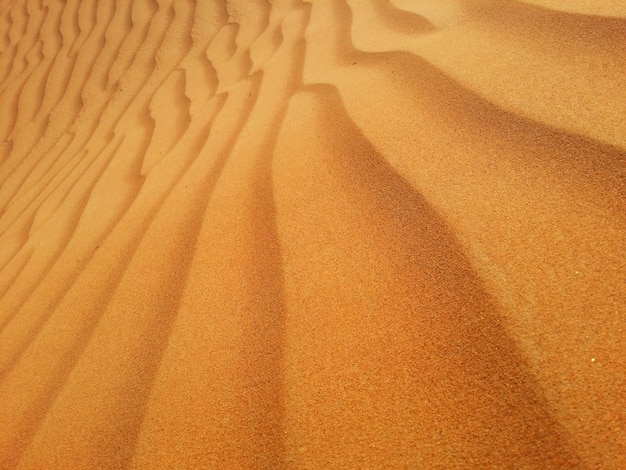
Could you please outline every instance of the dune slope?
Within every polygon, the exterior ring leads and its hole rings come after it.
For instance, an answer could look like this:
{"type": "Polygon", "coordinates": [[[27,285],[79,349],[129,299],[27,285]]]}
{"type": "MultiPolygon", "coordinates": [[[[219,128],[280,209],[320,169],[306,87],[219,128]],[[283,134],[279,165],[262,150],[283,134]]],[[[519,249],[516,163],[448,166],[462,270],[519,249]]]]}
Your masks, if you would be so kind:
{"type": "Polygon", "coordinates": [[[191,468],[625,468],[626,461],[626,11],[620,1],[484,0],[165,0],[61,1],[10,0],[0,3],[0,453],[1,469],[191,468]]]}

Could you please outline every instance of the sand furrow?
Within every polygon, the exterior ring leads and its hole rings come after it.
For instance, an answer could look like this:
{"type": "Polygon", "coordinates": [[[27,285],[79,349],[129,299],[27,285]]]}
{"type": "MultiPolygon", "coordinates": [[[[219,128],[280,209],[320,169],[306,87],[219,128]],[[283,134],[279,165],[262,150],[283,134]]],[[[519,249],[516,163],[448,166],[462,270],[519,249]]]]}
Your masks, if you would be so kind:
{"type": "Polygon", "coordinates": [[[39,162],[34,158],[37,153],[32,151],[40,146],[44,148],[69,129],[70,126],[77,116],[84,104],[82,93],[89,79],[93,66],[98,60],[104,47],[102,34],[107,28],[113,17],[109,17],[99,23],[103,25],[88,34],[87,43],[94,36],[92,45],[96,47],[97,53],[92,58],[85,55],[80,56],[62,90],[63,97],[54,109],[50,111],[50,116],[53,120],[51,126],[46,125],[45,129],[37,133],[38,138],[31,142],[23,143],[22,139],[17,139],[16,144],[22,148],[16,148],[13,153],[17,162],[13,171],[8,173],[6,177],[10,183],[2,185],[2,190],[6,190],[9,199],[17,194],[29,174],[39,162]]]}
{"type": "MultiPolygon", "coordinates": [[[[57,143],[59,147],[58,151],[61,156],[65,152],[69,158],[65,161],[60,159],[54,160],[48,154],[48,159],[52,166],[42,170],[38,179],[36,171],[29,175],[35,182],[29,185],[31,190],[23,197],[18,199],[6,209],[1,219],[3,228],[1,238],[9,242],[23,236],[23,243],[47,220],[55,214],[65,195],[81,177],[80,168],[91,164],[100,157],[106,148],[102,147],[99,151],[94,149],[87,151],[83,148],[72,153],[68,150],[76,143],[74,138],[66,134],[65,139],[61,138],[57,143]],[[74,180],[71,175],[75,175],[74,180]]],[[[5,258],[10,256],[7,244],[7,250],[2,254],[5,258]]],[[[12,253],[16,253],[17,245],[12,253]]]]}
{"type": "Polygon", "coordinates": [[[2,3],[0,6],[0,15],[8,15],[8,14],[14,7],[17,2],[17,0],[6,0],[8,1],[2,3]]]}
{"type": "Polygon", "coordinates": [[[259,0],[257,1],[249,1],[237,2],[227,1],[226,5],[229,21],[238,25],[237,37],[235,42],[237,50],[243,52],[250,48],[251,44],[261,36],[268,27],[270,22],[270,17],[271,3],[267,0],[259,0]]]}
{"type": "Polygon", "coordinates": [[[45,83],[43,94],[43,98],[36,116],[34,120],[46,120],[50,113],[59,103],[63,98],[64,94],[63,91],[70,79],[72,73],[75,69],[78,57],[76,56],[69,57],[64,53],[66,49],[62,48],[55,57],[50,67],[45,83]]]}
{"type": "MultiPolygon", "coordinates": [[[[431,32],[437,29],[429,20],[423,16],[415,13],[397,8],[391,3],[387,1],[377,0],[369,0],[368,2],[376,21],[380,21],[387,27],[404,34],[414,34],[431,32]]],[[[362,5],[358,5],[362,8],[362,5]]]]}
{"type": "MultiPolygon", "coordinates": [[[[30,114],[27,118],[23,118],[24,112],[18,119],[22,116],[22,121],[29,122],[37,118],[45,102],[47,79],[50,75],[54,63],[57,59],[58,55],[62,53],[63,36],[61,30],[61,16],[63,12],[63,8],[48,8],[47,17],[53,15],[57,10],[57,18],[47,19],[42,27],[39,35],[39,39],[42,43],[42,51],[46,64],[45,69],[37,67],[40,75],[39,81],[30,96],[35,98],[31,104],[33,108],[30,114]],[[55,37],[56,41],[48,40],[50,36],[55,37]]],[[[16,127],[20,129],[19,122],[16,122],[16,127]]],[[[28,94],[23,91],[23,95],[28,94]]],[[[25,105],[28,106],[27,99],[25,105]]]]}
{"type": "Polygon", "coordinates": [[[250,56],[252,63],[252,72],[262,69],[263,65],[273,56],[280,47],[284,39],[282,32],[282,29],[278,23],[273,26],[269,25],[267,29],[250,45],[250,56]]]}
{"type": "Polygon", "coordinates": [[[610,19],[547,11],[540,8],[509,2],[489,12],[475,22],[456,30],[444,31],[437,37],[433,36],[429,41],[412,49],[457,79],[493,102],[523,116],[615,145],[626,149],[626,138],[622,123],[626,110],[620,97],[626,93],[624,86],[626,70],[626,22],[622,19],[610,19]],[[499,75],[502,80],[494,81],[484,79],[499,75]]]}
{"type": "MultiPolygon", "coordinates": [[[[115,284],[100,300],[98,320],[78,337],[80,348],[74,352],[68,383],[58,390],[58,395],[25,459],[33,458],[62,463],[68,457],[49,446],[50,441],[57,441],[71,451],[73,462],[79,466],[97,466],[111,461],[112,450],[122,445],[128,452],[115,454],[117,466],[127,459],[142,413],[144,394],[148,392],[153,372],[159,360],[158,352],[165,344],[168,329],[176,310],[177,293],[166,288],[166,283],[157,295],[148,287],[156,282],[164,282],[162,276],[163,270],[153,270],[155,278],[145,277],[147,298],[137,297],[134,282],[128,283],[127,279],[135,279],[134,270],[143,270],[143,263],[152,262],[155,255],[167,265],[174,259],[185,260],[179,250],[190,250],[187,256],[192,255],[194,232],[185,218],[199,220],[193,213],[173,213],[180,198],[194,198],[194,185],[202,198],[210,194],[206,187],[215,184],[220,168],[228,154],[229,143],[225,142],[223,151],[213,149],[188,168],[186,175],[162,196],[128,249],[128,262],[121,271],[109,277],[115,284]],[[100,446],[82,446],[90,440],[71,440],[71,433],[64,436],[58,432],[59,421],[74,420],[77,414],[85,417],[81,424],[82,436],[99,435],[100,446]],[[103,405],[100,409],[67,407],[76,387],[103,405]],[[173,245],[168,251],[173,258],[165,257],[151,245],[151,238],[161,236],[164,230],[170,233],[173,245]],[[123,305],[128,301],[133,302],[138,315],[127,316],[123,305]],[[125,336],[111,335],[116,325],[124,325],[125,336]],[[107,361],[107,357],[116,357],[117,368],[107,361]],[[108,378],[110,373],[117,376],[115,387],[108,378]],[[107,418],[112,412],[119,416],[114,422],[107,418]],[[102,426],[103,422],[109,423],[105,430],[102,426]],[[170,225],[169,220],[179,220],[170,225]]],[[[170,271],[176,283],[183,283],[185,268],[183,263],[170,271]]],[[[240,100],[234,99],[227,103],[219,115],[232,116],[231,106],[240,110],[240,100]]],[[[59,316],[76,315],[76,312],[66,311],[61,304],[51,329],[60,326],[59,316]]],[[[245,122],[245,113],[237,119],[245,122]]]]}
{"type": "Polygon", "coordinates": [[[34,71],[41,58],[41,43],[37,43],[30,52],[31,54],[26,57],[27,66],[22,72],[22,80],[12,82],[11,86],[2,91],[0,97],[0,104],[3,108],[9,110],[0,122],[0,138],[4,141],[9,140],[13,140],[13,133],[19,112],[19,99],[24,86],[34,71]]]}
{"type": "Polygon", "coordinates": [[[4,74],[9,73],[13,58],[11,52],[11,41],[9,35],[9,31],[11,23],[7,14],[0,14],[0,31],[2,31],[2,41],[0,44],[0,84],[4,79],[4,74]]]}
{"type": "Polygon", "coordinates": [[[19,41],[25,36],[27,28],[28,18],[25,2],[18,3],[16,3],[9,13],[10,22],[11,26],[8,32],[8,36],[10,43],[10,47],[13,51],[10,62],[8,62],[5,75],[0,82],[0,90],[3,90],[6,82],[10,81],[11,77],[19,73],[26,65],[24,54],[19,51],[31,45],[29,41],[19,41]]]}
{"type": "MultiPolygon", "coordinates": [[[[121,43],[121,37],[110,34],[111,29],[116,26],[116,22],[119,17],[117,5],[108,2],[106,7],[111,7],[106,14],[94,7],[93,16],[94,29],[90,29],[84,40],[88,46],[92,40],[99,50],[98,54],[91,58],[91,63],[87,65],[84,60],[87,56],[69,53],[57,55],[58,62],[54,64],[59,72],[49,77],[46,86],[46,94],[48,98],[55,97],[54,101],[50,100],[41,109],[42,115],[54,115],[53,125],[46,129],[46,135],[54,137],[75,127],[86,107],[98,112],[98,104],[93,102],[97,100],[103,86],[104,79],[102,69],[108,70],[108,62],[112,61],[115,55],[116,45],[121,43]],[[73,108],[74,116],[67,114],[68,106],[73,108]],[[61,114],[66,121],[65,129],[61,123],[64,119],[57,119],[61,114]],[[82,82],[71,80],[82,75],[82,82]],[[98,14],[106,16],[107,20],[98,19],[98,14]],[[103,28],[96,28],[95,23],[99,21],[103,28]],[[81,70],[88,71],[81,75],[81,70]],[[61,93],[56,92],[61,89],[61,93]]],[[[73,43],[66,47],[75,47],[73,43]]],[[[82,34],[86,26],[81,29],[82,34]]]]}
{"type": "MultiPolygon", "coordinates": [[[[76,157],[79,152],[75,152],[69,156],[68,160],[63,162],[55,161],[55,156],[58,156],[67,151],[73,141],[72,135],[67,134],[60,137],[52,148],[50,152],[43,155],[49,159],[51,166],[46,168],[39,176],[31,174],[29,178],[36,183],[34,188],[30,188],[26,195],[19,198],[14,198],[3,212],[0,218],[0,224],[2,236],[16,228],[15,224],[19,219],[27,218],[34,202],[36,203],[38,197],[45,192],[48,185],[45,176],[49,176],[49,172],[53,169],[60,163],[60,171],[63,171],[76,157]]],[[[53,171],[52,176],[52,182],[56,181],[58,171],[53,171]]]]}
{"type": "Polygon", "coordinates": [[[79,33],[72,45],[68,54],[71,56],[77,54],[83,47],[85,45],[95,29],[97,22],[97,7],[90,3],[83,2],[79,2],[76,18],[76,23],[79,33]]]}
{"type": "Polygon", "coordinates": [[[576,0],[565,3],[557,0],[521,0],[520,3],[524,3],[531,4],[560,11],[590,15],[594,15],[608,17],[626,18],[626,6],[620,0],[611,0],[604,2],[592,2],[585,0],[576,0]]]}
{"type": "Polygon", "coordinates": [[[180,62],[190,51],[193,45],[193,39],[191,34],[191,30],[193,23],[195,8],[195,3],[190,0],[183,2],[175,2],[170,6],[172,18],[171,24],[166,33],[156,54],[156,60],[155,67],[159,69],[174,61],[180,62]]]}
{"type": "Polygon", "coordinates": [[[626,355],[623,278],[626,271],[626,132],[626,11],[619,0],[195,0],[79,1],[9,0],[0,2],[0,423],[0,468],[615,468],[626,466],[626,355]]]}
{"type": "MultiPolygon", "coordinates": [[[[626,137],[621,123],[626,112],[623,102],[626,62],[626,24],[623,19],[597,17],[552,11],[518,2],[493,2],[487,6],[468,2],[467,6],[450,6],[449,19],[439,19],[440,30],[428,35],[397,35],[393,30],[380,28],[375,35],[371,33],[372,27],[376,22],[367,8],[355,8],[352,38],[357,48],[371,52],[382,52],[397,48],[397,44],[404,43],[406,50],[425,58],[464,85],[502,108],[552,126],[578,133],[626,149],[626,137]],[[489,80],[496,76],[500,80],[489,80]]],[[[423,12],[418,4],[414,11],[423,12]]]]}
{"type": "MultiPolygon", "coordinates": [[[[107,108],[103,112],[108,111],[108,106],[109,102],[106,99],[106,95],[101,92],[102,89],[96,85],[95,89],[99,96],[94,96],[92,91],[85,90],[85,86],[82,87],[83,91],[81,93],[81,107],[84,108],[86,99],[89,104],[89,107],[93,116],[100,108],[106,104],[107,108]]],[[[129,107],[123,109],[122,113],[126,113],[131,104],[132,103],[137,101],[136,97],[141,93],[145,93],[148,91],[139,87],[136,96],[126,93],[124,96],[129,107]]],[[[158,42],[157,50],[161,47],[167,36],[167,32],[170,28],[168,26],[158,42]]],[[[148,56],[148,60],[147,65],[154,69],[156,62],[156,58],[148,56]]],[[[91,85],[89,78],[96,72],[92,72],[84,81],[84,85],[91,85]]],[[[156,74],[152,83],[158,83],[159,77],[160,74],[156,74]]],[[[173,12],[169,19],[169,25],[173,20],[173,12]]],[[[115,122],[117,126],[119,119],[115,119],[113,122],[115,122]]],[[[101,61],[97,60],[93,63],[97,64],[101,61]]],[[[107,71],[107,67],[103,67],[103,71],[107,71]]],[[[141,61],[138,64],[133,64],[140,67],[141,61]]],[[[103,50],[100,55],[104,54],[103,50]]],[[[149,86],[147,90],[151,90],[149,86]]],[[[108,30],[108,27],[104,30],[108,30]]],[[[163,73],[167,73],[165,70],[163,73]]],[[[93,90],[93,84],[91,89],[93,90]]],[[[83,116],[83,122],[85,119],[83,116]]],[[[113,20],[111,19],[110,24],[113,20]]]]}
{"type": "Polygon", "coordinates": [[[238,23],[228,23],[222,27],[220,31],[207,47],[207,56],[212,64],[223,64],[215,68],[218,84],[217,92],[223,92],[228,90],[231,86],[236,85],[242,80],[249,76],[252,68],[252,63],[249,49],[242,50],[237,48],[237,41],[240,27],[238,23]]]}
{"type": "MultiPolygon", "coordinates": [[[[12,137],[20,115],[19,99],[27,83],[36,70],[40,68],[44,62],[43,43],[39,38],[31,42],[26,40],[20,41],[20,44],[30,43],[31,47],[25,52],[24,59],[26,66],[14,78],[8,77],[10,86],[6,87],[0,86],[0,105],[7,106],[2,101],[11,99],[7,97],[13,90],[13,96],[14,108],[11,112],[4,115],[4,119],[0,123],[0,139],[4,140],[12,137]],[[2,129],[2,123],[7,129],[2,129]]],[[[30,29],[34,37],[40,38],[40,32],[47,16],[48,15],[41,10],[27,12],[29,19],[27,26],[26,35],[30,29]]]]}
{"type": "MultiPolygon", "coordinates": [[[[0,285],[2,286],[0,289],[0,302],[4,303],[3,300],[5,296],[9,291],[27,265],[29,260],[32,255],[32,251],[28,252],[28,250],[21,250],[20,255],[11,259],[11,262],[4,266],[0,272],[0,285]]],[[[0,320],[0,329],[3,329],[10,319],[12,312],[5,308],[1,313],[0,320]]]]}
{"type": "Polygon", "coordinates": [[[69,52],[73,47],[75,42],[77,41],[81,31],[78,22],[78,10],[80,3],[78,0],[69,0],[64,4],[61,18],[59,24],[59,33],[62,37],[62,43],[61,50],[58,51],[69,57],[69,52]]]}
{"type": "Polygon", "coordinates": [[[279,227],[285,253],[288,315],[287,428],[293,441],[293,464],[297,467],[309,462],[316,468],[330,461],[341,467],[399,465],[476,466],[544,465],[552,467],[578,461],[538,392],[535,380],[501,323],[500,314],[484,290],[447,225],[415,190],[387,164],[344,113],[337,92],[330,87],[315,87],[293,98],[290,123],[297,115],[299,123],[285,128],[277,153],[282,156],[277,171],[279,227]],[[304,130],[322,137],[297,160],[287,158],[304,130]],[[384,448],[397,448],[399,461],[391,460],[384,448]],[[460,367],[466,372],[462,377],[449,374],[460,367]],[[341,309],[341,316],[332,316],[330,306],[341,309]],[[317,251],[325,239],[334,242],[317,251]],[[430,423],[427,416],[434,412],[438,418],[430,423]],[[298,449],[298,442],[307,442],[305,449],[298,449]],[[460,409],[455,403],[467,403],[460,409]]]}
{"type": "Polygon", "coordinates": [[[191,31],[192,40],[195,48],[199,51],[204,51],[208,45],[218,33],[223,25],[228,24],[228,15],[226,2],[218,0],[209,0],[211,1],[196,2],[194,6],[195,10],[194,19],[191,31]]]}
{"type": "Polygon", "coordinates": [[[142,163],[141,174],[144,175],[150,172],[151,168],[173,149],[189,127],[191,118],[189,109],[191,101],[185,93],[186,81],[184,69],[179,69],[167,78],[164,83],[156,92],[151,101],[149,106],[151,118],[154,123],[154,129],[144,152],[145,157],[142,163]],[[167,118],[161,119],[164,108],[168,110],[167,118]]]}
{"type": "Polygon", "coordinates": [[[216,70],[211,61],[208,57],[205,49],[197,52],[193,61],[193,66],[186,64],[185,68],[189,77],[189,82],[193,84],[193,88],[201,94],[195,100],[190,103],[190,113],[194,114],[201,111],[204,107],[207,100],[211,98],[216,94],[219,83],[216,70]]]}
{"type": "MultiPolygon", "coordinates": [[[[608,444],[602,430],[617,427],[625,419],[613,410],[612,403],[619,401],[622,372],[619,310],[624,298],[615,284],[625,266],[621,260],[624,219],[618,208],[624,205],[623,153],[617,149],[537,124],[495,108],[420,60],[401,53],[369,56],[353,51],[347,36],[326,46],[340,58],[339,65],[354,62],[350,79],[338,72],[329,73],[323,78],[337,84],[352,118],[391,162],[449,220],[470,258],[504,308],[510,330],[546,388],[548,398],[558,417],[576,436],[576,447],[590,459],[596,454],[597,435],[617,462],[624,443],[614,436],[608,444]],[[361,92],[355,82],[365,89],[400,86],[384,101],[388,109],[405,109],[401,114],[368,111],[374,108],[381,109],[377,96],[361,92]],[[592,350],[603,351],[607,375],[599,374],[588,366],[592,350]],[[366,84],[375,77],[378,66],[382,74],[378,85],[366,84]],[[586,392],[596,386],[603,390],[604,398],[586,392]],[[547,340],[544,328],[559,325],[547,340]],[[513,252],[525,252],[525,256],[510,257],[513,252]],[[569,380],[572,376],[579,378],[573,387],[569,380]],[[582,414],[587,416],[582,425],[577,419],[582,414]],[[594,424],[591,416],[603,416],[594,424]],[[585,331],[581,349],[581,327],[585,331]],[[412,108],[403,107],[405,103],[413,103],[412,108]],[[578,278],[584,270],[585,280],[578,278]]],[[[310,63],[310,70],[323,70],[320,64],[310,63]]],[[[309,81],[319,78],[310,72],[309,81]]],[[[320,50],[317,56],[329,60],[320,50]]]]}
{"type": "MultiPolygon", "coordinates": [[[[12,236],[16,229],[21,226],[20,231],[24,231],[27,236],[40,225],[36,221],[44,222],[58,207],[58,203],[51,207],[50,200],[58,199],[69,190],[80,174],[76,174],[76,169],[92,162],[87,157],[88,151],[82,149],[72,155],[68,161],[62,162],[57,161],[58,167],[54,166],[42,174],[50,177],[49,179],[39,178],[40,185],[33,185],[28,198],[24,197],[19,199],[13,204],[8,207],[2,217],[2,224],[3,228],[0,237],[8,233],[12,236]],[[41,213],[47,213],[47,217],[42,217],[41,213]],[[76,179],[72,180],[72,175],[76,175],[76,179]],[[45,205],[46,209],[42,210],[45,205]]],[[[68,136],[65,148],[61,147],[61,153],[72,144],[72,139],[68,136]]],[[[96,159],[99,154],[95,154],[96,159]]]]}
{"type": "Polygon", "coordinates": [[[266,468],[279,468],[284,465],[282,393],[283,330],[282,271],[275,224],[270,167],[273,143],[285,113],[288,95],[299,80],[303,50],[299,39],[306,17],[305,7],[300,16],[291,19],[283,34],[287,39],[276,54],[277,62],[264,72],[257,105],[252,112],[249,122],[243,129],[210,204],[198,243],[197,255],[191,270],[179,312],[148,407],[134,462],[134,466],[197,466],[203,454],[214,465],[256,465],[266,468]],[[183,451],[179,455],[153,452],[165,442],[172,442],[183,451]],[[181,372],[198,367],[196,382],[181,381],[181,372]],[[210,359],[200,364],[184,360],[191,350],[210,359]],[[207,279],[212,279],[224,289],[213,293],[205,288],[207,279]],[[211,402],[206,402],[201,384],[205,384],[217,397],[211,402]],[[231,329],[216,328],[224,322],[231,324],[231,329]],[[265,139],[255,141],[261,128],[265,139]],[[229,393],[234,385],[241,389],[233,394],[229,393]],[[224,357],[231,357],[233,364],[223,361],[224,357]],[[207,341],[194,341],[198,336],[205,337],[207,341]],[[246,437],[235,439],[234,432],[246,437]],[[224,426],[225,422],[232,422],[232,427],[224,426]],[[220,233],[231,233],[227,239],[220,233]],[[225,218],[222,214],[237,215],[225,218]],[[164,414],[164,406],[171,411],[164,414]]]}
{"type": "Polygon", "coordinates": [[[86,161],[83,168],[78,169],[83,177],[73,182],[64,195],[61,191],[58,211],[67,215],[64,220],[57,217],[47,224],[45,222],[38,233],[32,229],[25,247],[36,246],[29,260],[30,264],[23,272],[20,281],[12,286],[10,297],[3,299],[5,305],[16,314],[0,327],[0,337],[3,341],[3,346],[0,350],[0,380],[14,367],[41,329],[48,317],[44,312],[28,315],[27,319],[22,318],[22,308],[40,286],[42,282],[62,256],[76,228],[97,180],[101,177],[121,143],[120,141],[110,149],[104,149],[102,158],[97,158],[92,162],[86,161]],[[36,245],[32,241],[43,238],[46,242],[43,250],[41,241],[36,245]],[[10,323],[16,316],[19,322],[19,329],[10,323]],[[44,234],[55,232],[58,238],[52,238],[44,234]]]}
{"type": "Polygon", "coordinates": [[[135,64],[138,55],[149,34],[151,25],[155,19],[158,8],[156,2],[152,1],[146,2],[134,2],[131,4],[125,3],[126,8],[128,8],[125,20],[126,22],[126,27],[122,28],[123,39],[118,50],[116,57],[109,67],[106,89],[119,88],[121,79],[135,64]]]}
{"type": "MultiPolygon", "coordinates": [[[[109,198],[110,200],[110,195],[109,198]]],[[[93,198],[96,199],[98,198],[93,198]]],[[[62,270],[61,272],[63,272],[62,270]]]]}
{"type": "MultiPolygon", "coordinates": [[[[115,220],[121,218],[121,223],[125,222],[123,216],[135,198],[135,193],[126,194],[120,193],[121,198],[116,207],[114,198],[111,198],[106,182],[108,180],[109,184],[120,176],[120,170],[125,171],[118,163],[110,166],[107,175],[95,186],[87,205],[78,217],[82,218],[81,225],[76,227],[76,231],[68,242],[68,249],[52,268],[50,274],[42,281],[37,290],[26,297],[26,302],[21,313],[27,320],[22,327],[23,331],[27,323],[38,322],[38,326],[30,330],[37,334],[50,316],[42,312],[39,306],[46,303],[52,312],[62,300],[95,253],[95,248],[100,246],[118,224],[115,220]],[[109,210],[118,211],[109,218],[102,218],[102,211],[100,203],[103,197],[108,199],[107,204],[109,210]],[[56,285],[65,285],[63,289],[51,289],[46,285],[51,284],[56,285]],[[85,237],[86,233],[92,232],[90,237],[85,237]],[[98,217],[97,222],[93,217],[98,217]]],[[[138,166],[130,170],[130,175],[138,174],[138,166]]],[[[206,139],[206,131],[200,132],[200,139],[206,139]]],[[[28,340],[24,346],[28,346],[28,340]]],[[[218,103],[217,109],[221,108],[218,103]]]]}

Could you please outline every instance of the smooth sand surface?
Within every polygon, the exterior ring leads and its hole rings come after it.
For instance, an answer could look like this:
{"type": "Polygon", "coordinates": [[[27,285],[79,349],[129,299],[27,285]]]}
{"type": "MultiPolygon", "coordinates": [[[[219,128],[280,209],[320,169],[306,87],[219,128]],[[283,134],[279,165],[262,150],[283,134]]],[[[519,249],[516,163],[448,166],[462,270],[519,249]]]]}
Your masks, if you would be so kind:
{"type": "Polygon", "coordinates": [[[399,468],[626,468],[626,8],[622,0],[201,0],[0,1],[0,469],[399,468]]]}

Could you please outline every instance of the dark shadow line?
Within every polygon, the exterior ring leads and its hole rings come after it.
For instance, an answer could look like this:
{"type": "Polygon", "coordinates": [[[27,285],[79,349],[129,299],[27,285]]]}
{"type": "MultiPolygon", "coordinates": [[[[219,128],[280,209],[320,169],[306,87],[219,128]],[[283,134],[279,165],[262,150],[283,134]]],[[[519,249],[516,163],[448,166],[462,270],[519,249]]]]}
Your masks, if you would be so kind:
{"type": "MultiPolygon", "coordinates": [[[[171,193],[176,185],[174,184],[164,192],[139,228],[137,232],[124,248],[124,257],[125,263],[113,271],[100,290],[100,298],[97,303],[103,306],[100,310],[86,320],[78,340],[66,351],[58,362],[63,367],[59,367],[50,383],[51,384],[39,399],[40,409],[30,417],[30,421],[23,426],[20,435],[20,440],[14,446],[14,460],[18,463],[26,449],[30,446],[45,418],[48,411],[57,398],[87,345],[101,318],[104,313],[127,269],[135,251],[157,212],[165,200],[171,193]]],[[[40,329],[44,327],[52,314],[67,296],[85,268],[93,258],[96,252],[94,251],[82,262],[78,272],[74,274],[68,282],[65,289],[56,296],[49,306],[49,313],[44,320],[40,329]]],[[[98,245],[102,244],[114,230],[118,224],[112,224],[101,237],[98,245]]],[[[225,101],[221,99],[216,114],[219,114],[225,101]]],[[[120,220],[124,219],[122,214],[120,220]]]]}
{"type": "MultiPolygon", "coordinates": [[[[212,195],[237,141],[237,137],[245,125],[255,105],[261,83],[261,75],[256,74],[250,77],[253,98],[242,112],[236,126],[223,150],[216,159],[204,184],[204,188],[192,204],[196,209],[188,221],[192,236],[184,242],[195,247],[188,251],[181,264],[185,274],[169,283],[174,287],[162,299],[162,310],[174,312],[152,325],[151,333],[146,336],[152,339],[151,344],[144,349],[145,355],[140,361],[143,365],[138,370],[138,374],[132,378],[134,384],[138,383],[142,396],[133,400],[120,400],[134,402],[134,406],[120,410],[116,426],[119,430],[118,435],[122,434],[121,429],[125,430],[126,439],[122,448],[110,444],[111,452],[107,454],[109,459],[101,464],[105,465],[110,464],[112,456],[119,461],[121,469],[129,467],[134,456],[150,395],[177,316],[177,309],[182,299],[191,264],[197,248],[197,243],[204,219],[202,216],[206,211],[212,195]]],[[[135,388],[128,387],[129,392],[135,388]]]]}
{"type": "MultiPolygon", "coordinates": [[[[341,129],[341,139],[337,141],[338,151],[321,157],[349,199],[359,210],[366,225],[375,226],[386,233],[381,240],[391,240],[390,251],[396,254],[402,267],[398,276],[416,287],[406,293],[401,302],[406,302],[410,320],[418,338],[426,337],[454,368],[456,375],[445,379],[459,382],[459,386],[476,390],[476,396],[469,396],[465,406],[491,410],[493,423],[499,417],[507,417],[507,430],[518,434],[521,448],[515,449],[494,448],[492,458],[510,458],[513,451],[513,458],[527,458],[534,462],[566,462],[573,465],[581,462],[570,442],[567,432],[554,417],[540,385],[514,340],[502,325],[497,305],[488,293],[480,277],[473,269],[449,225],[417,190],[397,172],[373,146],[347,114],[338,89],[332,85],[307,85],[301,90],[321,96],[322,114],[329,117],[326,129],[341,129]],[[419,306],[425,304],[439,306],[438,311],[426,312],[419,306]],[[380,227],[381,217],[389,222],[380,227]],[[440,259],[434,253],[442,253],[440,259]],[[439,286],[448,286],[445,291],[439,286]]],[[[424,355],[418,339],[413,354],[417,357],[424,355]]],[[[502,443],[508,436],[505,430],[496,440],[502,443]]],[[[456,418],[463,419],[474,417],[473,412],[456,418]]],[[[435,382],[431,385],[436,389],[440,385],[435,382]]]]}
{"type": "Polygon", "coordinates": [[[455,125],[462,123],[470,129],[481,128],[490,132],[498,132],[500,140],[507,142],[518,142],[518,146],[527,150],[523,156],[513,155],[516,159],[527,157],[555,168],[555,174],[559,174],[559,169],[568,169],[577,181],[573,182],[564,177],[560,183],[572,185],[571,190],[575,194],[587,185],[593,184],[602,192],[609,194],[615,200],[625,199],[626,195],[626,174],[623,167],[626,162],[626,149],[586,136],[564,130],[508,111],[468,88],[449,76],[422,57],[402,50],[370,53],[356,49],[351,41],[352,13],[345,0],[333,3],[334,14],[341,22],[335,36],[334,52],[345,66],[356,62],[364,67],[385,65],[385,71],[391,80],[404,82],[417,102],[428,100],[430,108],[443,110],[455,120],[455,125]],[[393,74],[393,69],[407,71],[403,74],[393,74]],[[562,163],[567,161],[567,168],[562,163]]]}

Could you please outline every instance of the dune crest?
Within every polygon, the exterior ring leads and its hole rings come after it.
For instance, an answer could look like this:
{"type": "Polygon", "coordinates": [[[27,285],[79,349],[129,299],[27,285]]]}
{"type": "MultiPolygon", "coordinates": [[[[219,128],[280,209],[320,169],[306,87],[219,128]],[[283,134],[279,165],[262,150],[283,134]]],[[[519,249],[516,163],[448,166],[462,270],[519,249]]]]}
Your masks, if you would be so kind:
{"type": "Polygon", "coordinates": [[[0,427],[0,468],[626,468],[626,294],[622,286],[626,269],[626,10],[616,1],[482,0],[315,0],[172,0],[39,2],[16,0],[0,3],[0,427]]]}

